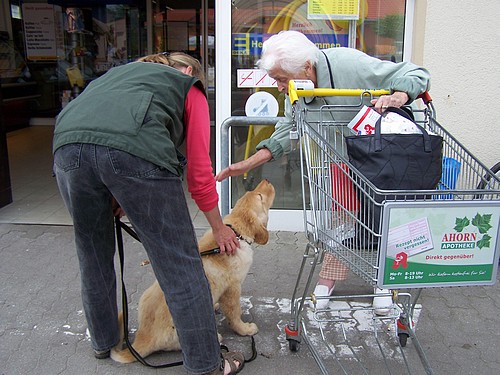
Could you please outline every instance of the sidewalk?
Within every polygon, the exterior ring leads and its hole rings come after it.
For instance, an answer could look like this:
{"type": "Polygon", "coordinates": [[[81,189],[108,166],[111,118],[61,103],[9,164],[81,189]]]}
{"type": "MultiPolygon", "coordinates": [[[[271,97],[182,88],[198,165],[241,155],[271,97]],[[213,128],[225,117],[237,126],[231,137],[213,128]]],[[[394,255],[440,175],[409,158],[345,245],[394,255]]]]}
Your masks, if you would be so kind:
{"type": "MultiPolygon", "coordinates": [[[[182,367],[158,370],[147,368],[137,363],[125,365],[116,363],[110,359],[96,360],[93,356],[86,330],[79,292],[79,276],[71,226],[0,224],[0,375],[89,374],[185,374],[182,367]]],[[[422,294],[417,312],[416,332],[435,374],[458,375],[472,374],[495,375],[500,367],[499,342],[500,285],[496,282],[495,286],[425,289],[422,294]]],[[[261,330],[255,337],[258,355],[256,360],[246,365],[242,374],[322,374],[304,341],[297,352],[290,352],[283,329],[290,319],[290,303],[306,242],[304,233],[272,232],[269,244],[255,247],[254,264],[243,286],[243,300],[244,320],[255,322],[261,330]]],[[[129,300],[130,328],[136,327],[137,302],[141,294],[153,281],[151,266],[141,266],[141,262],[147,258],[141,245],[125,234],[126,271],[125,275],[129,300]]],[[[354,349],[364,358],[367,373],[379,375],[384,362],[361,315],[358,324],[349,328],[359,339],[354,349]]],[[[236,336],[221,320],[220,331],[230,349],[242,350],[250,357],[250,338],[236,336]]],[[[347,281],[339,284],[335,291],[339,294],[370,293],[372,288],[352,274],[347,281]]],[[[342,372],[322,341],[314,323],[307,336],[320,347],[319,352],[329,358],[325,363],[334,375],[342,372]]],[[[354,360],[341,344],[331,343],[335,353],[348,368],[354,360]]],[[[413,344],[409,339],[406,349],[411,364],[417,364],[416,374],[425,373],[416,356],[413,344]]],[[[179,359],[179,353],[162,353],[147,358],[157,364],[179,359]]],[[[394,374],[405,374],[404,367],[397,368],[398,360],[392,346],[383,346],[390,362],[396,364],[394,374]]],[[[330,337],[341,339],[343,333],[331,327],[328,331],[330,337]]],[[[358,368],[354,373],[364,373],[358,368]]]]}

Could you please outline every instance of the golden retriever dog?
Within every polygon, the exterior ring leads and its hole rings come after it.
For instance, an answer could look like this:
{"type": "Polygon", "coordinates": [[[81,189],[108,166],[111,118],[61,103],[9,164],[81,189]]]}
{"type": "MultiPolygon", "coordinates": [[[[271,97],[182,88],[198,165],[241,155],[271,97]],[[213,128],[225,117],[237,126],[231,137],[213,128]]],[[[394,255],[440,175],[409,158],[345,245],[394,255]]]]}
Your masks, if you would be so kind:
{"type": "MultiPolygon", "coordinates": [[[[230,327],[238,334],[243,336],[254,335],[259,331],[255,323],[246,323],[241,320],[241,307],[240,302],[241,286],[252,264],[253,256],[252,243],[265,244],[269,241],[269,234],[267,228],[269,210],[273,203],[275,192],[273,185],[264,179],[253,191],[246,192],[244,196],[239,199],[231,213],[224,218],[224,223],[230,225],[240,238],[240,247],[233,255],[217,254],[202,257],[204,269],[210,285],[214,304],[218,304],[230,327]]],[[[181,349],[178,338],[169,309],[165,301],[164,294],[156,280],[143,294],[140,299],[138,309],[138,316],[139,326],[132,346],[143,358],[157,351],[172,351],[181,349]]],[[[136,360],[128,348],[120,349],[124,346],[122,340],[111,352],[111,358],[117,362],[130,363],[136,360]]],[[[219,248],[210,229],[203,236],[199,242],[199,252],[219,248]]],[[[123,327],[123,316],[121,312],[119,324],[123,327]]]]}

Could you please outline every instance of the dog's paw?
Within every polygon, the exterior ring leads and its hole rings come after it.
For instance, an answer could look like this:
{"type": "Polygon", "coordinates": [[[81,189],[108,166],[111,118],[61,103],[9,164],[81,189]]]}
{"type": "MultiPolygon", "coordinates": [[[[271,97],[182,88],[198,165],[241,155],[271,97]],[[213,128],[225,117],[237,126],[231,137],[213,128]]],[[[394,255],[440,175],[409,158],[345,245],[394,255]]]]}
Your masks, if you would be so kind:
{"type": "Polygon", "coordinates": [[[218,334],[218,339],[220,343],[223,341],[223,337],[219,332],[218,334]]]}
{"type": "Polygon", "coordinates": [[[240,335],[245,336],[251,336],[257,334],[259,330],[258,329],[257,325],[254,323],[244,323],[241,328],[240,332],[238,332],[240,335]]]}

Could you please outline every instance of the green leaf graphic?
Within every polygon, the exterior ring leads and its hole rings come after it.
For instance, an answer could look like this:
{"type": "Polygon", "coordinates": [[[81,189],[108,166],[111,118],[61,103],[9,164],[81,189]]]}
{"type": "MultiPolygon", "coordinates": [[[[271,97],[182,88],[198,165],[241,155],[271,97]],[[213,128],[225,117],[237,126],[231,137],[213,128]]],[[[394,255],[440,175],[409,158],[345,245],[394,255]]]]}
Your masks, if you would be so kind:
{"type": "Polygon", "coordinates": [[[480,215],[478,212],[474,218],[473,217],[472,224],[477,227],[480,233],[483,234],[487,233],[490,228],[493,228],[490,224],[492,214],[490,214],[480,215]]]}
{"type": "Polygon", "coordinates": [[[453,228],[458,232],[462,232],[462,230],[470,224],[470,222],[468,218],[466,217],[462,218],[456,218],[455,224],[457,225],[453,228]]]}
{"type": "Polygon", "coordinates": [[[477,241],[477,246],[480,250],[481,249],[484,247],[490,248],[490,244],[491,236],[490,236],[487,234],[483,235],[483,236],[481,240],[477,241]]]}

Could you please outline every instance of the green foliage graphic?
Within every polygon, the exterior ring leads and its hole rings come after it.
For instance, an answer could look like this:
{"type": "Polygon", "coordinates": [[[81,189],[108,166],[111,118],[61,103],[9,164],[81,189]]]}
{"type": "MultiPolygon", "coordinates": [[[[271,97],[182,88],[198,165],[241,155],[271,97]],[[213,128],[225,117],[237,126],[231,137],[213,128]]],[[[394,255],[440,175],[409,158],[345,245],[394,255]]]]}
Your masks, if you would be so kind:
{"type": "MultiPolygon", "coordinates": [[[[479,249],[485,248],[489,248],[492,237],[486,233],[492,228],[491,223],[490,225],[492,214],[486,214],[482,215],[477,212],[475,216],[472,220],[472,225],[476,227],[481,235],[483,233],[483,237],[475,243],[479,249]]],[[[458,232],[462,232],[465,228],[471,224],[471,221],[466,217],[461,218],[456,218],[454,230],[458,232]]]]}
{"type": "Polygon", "coordinates": [[[483,234],[487,233],[489,229],[493,228],[490,224],[491,220],[491,214],[480,215],[478,212],[474,218],[473,217],[472,224],[477,227],[480,233],[483,234]]]}
{"type": "Polygon", "coordinates": [[[482,249],[484,247],[490,247],[490,244],[491,236],[487,235],[489,234],[484,234],[481,240],[477,241],[477,245],[479,249],[482,249]]]}
{"type": "Polygon", "coordinates": [[[467,227],[470,223],[469,219],[466,217],[462,218],[456,218],[454,230],[458,232],[462,232],[465,227],[467,227]]]}

